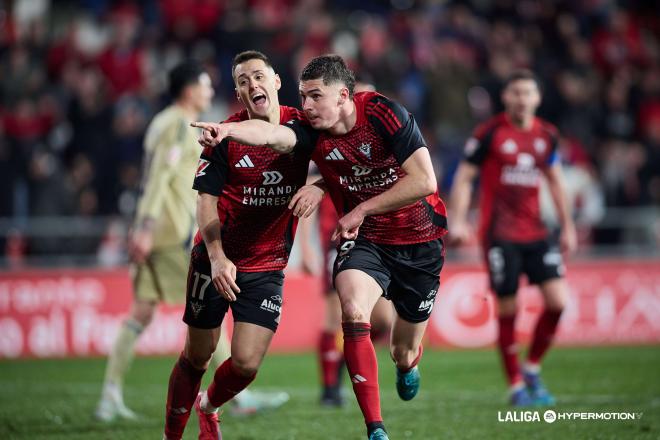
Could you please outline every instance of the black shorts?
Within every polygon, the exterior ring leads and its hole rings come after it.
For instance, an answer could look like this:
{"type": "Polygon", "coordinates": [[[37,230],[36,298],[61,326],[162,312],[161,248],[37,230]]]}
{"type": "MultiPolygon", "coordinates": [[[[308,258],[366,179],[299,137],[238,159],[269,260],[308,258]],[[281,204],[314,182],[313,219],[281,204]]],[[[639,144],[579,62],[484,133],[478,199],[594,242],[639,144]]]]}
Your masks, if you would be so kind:
{"type": "Polygon", "coordinates": [[[195,328],[208,329],[216,328],[220,326],[230,306],[234,322],[246,322],[265,327],[275,332],[280,320],[282,304],[284,275],[283,271],[251,272],[237,272],[236,283],[241,290],[236,296],[236,301],[230,302],[220,296],[211,280],[211,268],[204,243],[194,246],[191,256],[187,285],[186,304],[183,321],[188,325],[195,328]]]}
{"type": "Polygon", "coordinates": [[[519,286],[519,278],[522,273],[527,275],[530,284],[540,284],[546,281],[563,276],[565,271],[561,253],[557,245],[548,239],[524,243],[498,240],[492,241],[486,249],[485,254],[489,275],[491,287],[498,297],[504,297],[515,295],[519,286]]]}
{"type": "Polygon", "coordinates": [[[416,323],[426,321],[431,314],[440,282],[439,276],[444,262],[444,247],[441,239],[411,245],[384,245],[376,244],[358,237],[355,241],[342,241],[337,249],[338,254],[334,265],[333,280],[342,270],[355,269],[366,273],[376,280],[383,290],[383,296],[391,301],[400,317],[409,322],[416,323]]]}

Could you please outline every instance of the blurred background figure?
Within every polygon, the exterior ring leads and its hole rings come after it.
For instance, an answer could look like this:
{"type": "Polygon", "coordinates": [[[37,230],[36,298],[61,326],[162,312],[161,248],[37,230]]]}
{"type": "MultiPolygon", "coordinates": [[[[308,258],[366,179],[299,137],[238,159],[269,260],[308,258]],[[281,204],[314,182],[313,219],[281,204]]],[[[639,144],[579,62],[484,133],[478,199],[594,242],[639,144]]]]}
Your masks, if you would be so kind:
{"type": "Polygon", "coordinates": [[[559,156],[559,134],[554,126],[535,115],[541,100],[541,85],[534,73],[528,70],[517,70],[506,80],[502,95],[505,110],[477,127],[465,146],[465,157],[456,174],[451,196],[452,216],[452,237],[457,244],[468,242],[470,231],[467,214],[472,194],[473,181],[480,176],[480,209],[479,236],[492,290],[497,297],[498,345],[509,385],[510,403],[515,406],[542,405],[555,405],[555,400],[542,383],[540,376],[542,358],[548,350],[555,335],[558,323],[569,297],[569,289],[564,279],[565,269],[562,254],[566,257],[575,251],[577,243],[576,230],[565,189],[566,185],[559,156]],[[527,359],[522,369],[519,364],[515,327],[518,304],[516,297],[522,273],[526,275],[529,283],[538,285],[543,297],[544,309],[536,324],[527,359]],[[559,238],[543,224],[539,200],[542,180],[546,184],[557,214],[559,238]]]}
{"type": "MultiPolygon", "coordinates": [[[[660,112],[660,24],[649,1],[575,3],[567,1],[477,2],[396,2],[395,6],[373,2],[356,7],[349,2],[283,1],[248,9],[242,3],[211,0],[161,1],[49,1],[7,0],[0,4],[0,173],[7,189],[0,198],[1,246],[6,249],[9,230],[24,243],[19,247],[30,263],[99,264],[99,246],[114,223],[124,234],[135,211],[143,153],[141,147],[146,122],[164,105],[165,73],[186,54],[201,62],[219,88],[207,116],[218,121],[237,108],[230,80],[219,82],[220,72],[227,71],[235,54],[249,47],[269,53],[283,80],[282,102],[291,105],[299,102],[295,78],[307,59],[326,52],[338,52],[354,70],[368,76],[379,91],[400,101],[415,114],[430,145],[442,192],[448,194],[464,140],[473,126],[503,109],[498,99],[504,79],[516,68],[531,68],[538,72],[547,92],[538,114],[557,125],[562,133],[562,160],[573,168],[585,171],[578,180],[588,178],[591,197],[576,196],[581,255],[603,253],[615,246],[650,252],[658,245],[654,224],[659,202],[658,124],[660,112]],[[45,232],[39,219],[51,218],[51,226],[64,216],[77,219],[45,232]],[[621,208],[638,210],[634,220],[621,221],[621,208]],[[50,207],[53,193],[67,194],[67,202],[50,207]],[[75,243],[63,253],[57,242],[63,238],[75,243]],[[85,162],[85,179],[71,179],[85,162]]],[[[127,256],[119,245],[115,262],[127,256]]]]}

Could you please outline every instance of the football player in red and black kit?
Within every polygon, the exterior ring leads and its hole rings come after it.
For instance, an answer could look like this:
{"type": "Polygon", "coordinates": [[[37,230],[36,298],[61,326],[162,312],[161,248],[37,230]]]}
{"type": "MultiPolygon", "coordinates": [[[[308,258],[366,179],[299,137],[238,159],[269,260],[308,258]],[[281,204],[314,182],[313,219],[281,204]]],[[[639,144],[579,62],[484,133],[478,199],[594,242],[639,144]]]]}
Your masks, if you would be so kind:
{"type": "Polygon", "coordinates": [[[465,158],[458,168],[451,193],[452,223],[452,239],[460,243],[469,238],[467,216],[474,179],[480,174],[480,226],[479,233],[490,278],[491,288],[497,296],[499,327],[498,344],[510,388],[510,400],[513,405],[553,404],[554,400],[540,380],[540,362],[550,345],[567,300],[568,288],[563,278],[564,270],[561,251],[572,252],[576,246],[576,233],[566,200],[560,162],[557,153],[558,133],[555,127],[534,115],[541,101],[539,82],[532,72],[524,70],[515,73],[507,80],[502,95],[506,111],[479,125],[465,147],[465,158]],[[545,308],[536,326],[526,362],[521,370],[519,365],[515,339],[516,294],[521,273],[526,274],[529,281],[539,286],[545,302],[545,308]],[[539,190],[543,174],[546,178],[561,221],[559,248],[540,219],[539,190]]]}
{"type": "Polygon", "coordinates": [[[305,66],[301,75],[300,90],[303,110],[313,130],[298,120],[279,126],[258,121],[236,124],[208,125],[206,137],[210,145],[226,137],[269,147],[278,152],[287,153],[313,150],[313,156],[340,218],[333,238],[340,238],[333,279],[341,301],[344,338],[344,355],[354,391],[363,414],[369,440],[388,440],[380,410],[377,360],[370,336],[370,315],[376,301],[382,294],[392,301],[396,312],[390,343],[390,354],[396,365],[396,383],[399,396],[404,400],[411,400],[418,392],[420,380],[418,364],[422,354],[421,343],[439,286],[439,276],[444,260],[444,249],[441,237],[446,234],[446,214],[444,205],[437,193],[437,184],[427,146],[413,117],[401,105],[375,92],[354,93],[355,78],[341,57],[334,55],[316,57],[305,66]]]}
{"type": "MultiPolygon", "coordinates": [[[[307,191],[305,198],[294,195],[305,184],[311,152],[302,150],[289,155],[281,155],[264,148],[244,145],[227,139],[212,149],[205,149],[201,155],[193,187],[198,191],[197,220],[199,228],[191,255],[184,320],[188,326],[186,345],[170,376],[166,412],[165,439],[181,439],[193,403],[200,420],[200,439],[217,440],[220,436],[217,409],[253,381],[279,323],[282,303],[283,270],[287,263],[296,228],[294,213],[305,214],[308,207],[314,206],[321,200],[323,190],[307,191]],[[207,391],[198,394],[201,380],[218,340],[222,321],[229,307],[232,311],[234,325],[230,358],[219,366],[207,391]],[[304,209],[298,207],[297,202],[303,203],[304,209]]],[[[266,56],[258,52],[250,51],[235,56],[232,71],[238,98],[247,109],[231,117],[229,121],[260,119],[276,124],[301,119],[302,115],[296,109],[279,105],[278,96],[280,81],[266,56]]]]}

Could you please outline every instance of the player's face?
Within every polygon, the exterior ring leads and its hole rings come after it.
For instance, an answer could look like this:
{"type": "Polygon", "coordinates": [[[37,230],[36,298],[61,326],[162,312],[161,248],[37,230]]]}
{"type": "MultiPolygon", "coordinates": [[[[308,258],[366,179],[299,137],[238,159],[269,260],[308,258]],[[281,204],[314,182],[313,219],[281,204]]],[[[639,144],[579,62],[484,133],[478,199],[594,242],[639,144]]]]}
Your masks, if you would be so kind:
{"type": "Polygon", "coordinates": [[[325,85],[322,79],[315,79],[313,80],[301,81],[299,88],[302,108],[312,127],[318,130],[323,130],[331,128],[339,121],[340,115],[340,108],[348,97],[348,89],[341,83],[336,83],[325,85]]]}
{"type": "Polygon", "coordinates": [[[214,95],[214,91],[210,77],[207,73],[202,73],[199,78],[198,82],[191,88],[191,96],[196,108],[199,112],[207,111],[210,106],[214,95]]]}
{"type": "Polygon", "coordinates": [[[536,81],[529,79],[520,79],[510,83],[503,92],[502,96],[503,102],[507,112],[516,120],[524,120],[534,115],[540,103],[541,99],[540,92],[536,81]]]}
{"type": "Polygon", "coordinates": [[[276,110],[279,110],[279,102],[277,94],[281,86],[280,78],[271,67],[267,66],[262,59],[252,59],[237,65],[234,70],[234,77],[237,95],[239,100],[245,105],[251,117],[266,118],[276,110]]]}

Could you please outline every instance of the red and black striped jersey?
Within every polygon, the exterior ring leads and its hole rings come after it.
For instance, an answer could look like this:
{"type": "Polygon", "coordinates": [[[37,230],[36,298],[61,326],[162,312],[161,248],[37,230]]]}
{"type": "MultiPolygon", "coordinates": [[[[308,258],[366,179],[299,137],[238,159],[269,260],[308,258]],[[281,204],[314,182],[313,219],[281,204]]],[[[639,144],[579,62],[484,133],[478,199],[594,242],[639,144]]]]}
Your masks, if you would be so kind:
{"type": "MultiPolygon", "coordinates": [[[[324,131],[313,132],[302,124],[292,124],[298,138],[297,150],[310,145],[315,146],[312,157],[325,181],[336,210],[341,217],[363,202],[388,190],[405,175],[401,165],[419,148],[427,147],[425,141],[412,115],[402,106],[380,94],[373,92],[362,92],[354,95],[357,117],[355,126],[345,135],[334,136],[324,131]]],[[[366,217],[358,232],[361,237],[379,244],[410,244],[430,241],[446,234],[446,212],[444,204],[437,193],[410,205],[388,213],[366,217]]]]}
{"type": "MultiPolygon", "coordinates": [[[[218,214],[221,225],[221,237],[225,254],[236,266],[239,271],[254,272],[281,270],[286,266],[297,226],[297,221],[288,205],[295,192],[305,184],[311,154],[302,150],[283,156],[263,146],[249,146],[226,140],[214,148],[207,148],[202,152],[193,187],[197,191],[218,196],[218,214]]],[[[302,113],[294,108],[280,106],[280,124],[303,119],[302,113]]],[[[236,122],[249,119],[245,110],[230,117],[226,122],[236,122]]],[[[195,245],[203,240],[198,230],[195,239],[195,245]]]]}
{"type": "Polygon", "coordinates": [[[486,121],[477,127],[465,147],[465,160],[480,167],[480,237],[485,244],[494,239],[522,242],[534,241],[547,237],[548,232],[541,219],[539,201],[539,192],[542,175],[545,170],[558,161],[557,147],[558,139],[558,131],[553,125],[539,118],[535,118],[530,129],[525,130],[514,125],[506,113],[501,113],[486,121]]]}

